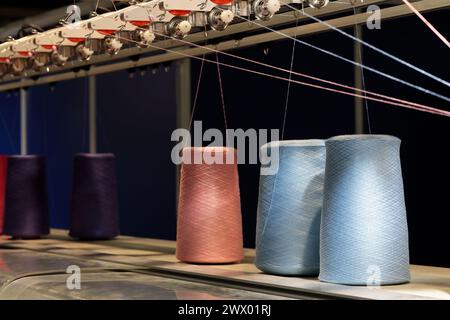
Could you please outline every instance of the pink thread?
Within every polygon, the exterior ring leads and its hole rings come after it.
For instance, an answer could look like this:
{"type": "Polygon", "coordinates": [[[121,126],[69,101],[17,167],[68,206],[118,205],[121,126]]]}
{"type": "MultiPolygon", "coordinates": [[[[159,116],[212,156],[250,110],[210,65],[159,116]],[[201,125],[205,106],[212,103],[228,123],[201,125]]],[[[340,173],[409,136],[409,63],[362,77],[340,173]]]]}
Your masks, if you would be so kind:
{"type": "Polygon", "coordinates": [[[407,0],[402,0],[411,10],[412,11],[418,16],[433,33],[449,48],[450,48],[450,44],[448,40],[428,21],[411,3],[407,0]]]}
{"type": "Polygon", "coordinates": [[[183,149],[183,163],[181,169],[177,224],[177,239],[176,256],[180,261],[192,263],[232,263],[241,261],[244,255],[243,250],[242,219],[241,214],[239,184],[237,166],[237,154],[236,149],[224,147],[189,147],[183,149]],[[220,159],[220,163],[211,163],[209,159],[220,159]]]}

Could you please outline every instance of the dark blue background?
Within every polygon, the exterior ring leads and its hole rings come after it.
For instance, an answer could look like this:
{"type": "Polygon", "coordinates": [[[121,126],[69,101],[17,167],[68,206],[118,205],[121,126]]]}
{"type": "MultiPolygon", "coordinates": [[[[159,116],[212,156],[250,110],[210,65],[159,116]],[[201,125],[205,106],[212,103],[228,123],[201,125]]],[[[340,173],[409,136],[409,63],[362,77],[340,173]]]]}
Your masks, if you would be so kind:
{"type": "MultiPolygon", "coordinates": [[[[176,175],[175,167],[170,161],[171,134],[176,125],[175,69],[165,72],[162,67],[155,75],[149,72],[142,75],[137,72],[132,79],[127,71],[97,76],[97,105],[98,146],[99,152],[111,152],[115,154],[119,187],[120,225],[123,234],[164,238],[174,238],[176,221],[176,175]]],[[[83,78],[54,84],[29,88],[29,153],[46,155],[48,167],[48,183],[51,226],[57,228],[68,228],[73,154],[80,152],[88,152],[88,78],[83,78]]],[[[19,153],[20,148],[20,127],[19,98],[17,92],[0,93],[0,152],[7,154],[19,153]]]]}

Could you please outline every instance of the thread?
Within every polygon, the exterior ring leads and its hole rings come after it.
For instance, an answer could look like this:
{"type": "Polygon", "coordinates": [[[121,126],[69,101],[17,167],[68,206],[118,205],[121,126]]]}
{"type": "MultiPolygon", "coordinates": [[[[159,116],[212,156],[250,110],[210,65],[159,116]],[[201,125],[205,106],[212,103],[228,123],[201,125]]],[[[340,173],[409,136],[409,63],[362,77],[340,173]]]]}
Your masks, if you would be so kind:
{"type": "MultiPolygon", "coordinates": [[[[370,119],[370,115],[368,101],[367,99],[364,99],[365,111],[365,117],[367,121],[367,125],[368,133],[372,135],[372,128],[370,119]]],[[[363,65],[363,51],[361,46],[359,45],[353,47],[357,49],[357,52],[355,50],[354,52],[355,58],[357,53],[358,61],[359,60],[363,65]]],[[[361,39],[363,33],[363,29],[358,27],[358,25],[355,20],[354,25],[354,31],[356,38],[361,39]]],[[[362,88],[365,92],[366,87],[364,71],[362,68],[358,68],[360,69],[361,81],[362,88]]],[[[357,14],[357,10],[354,6],[353,9],[353,14],[355,15],[357,14]]]]}
{"type": "Polygon", "coordinates": [[[74,159],[73,186],[71,204],[71,211],[69,235],[74,238],[97,240],[115,238],[119,233],[119,215],[117,191],[117,185],[115,169],[115,158],[113,154],[75,154],[74,159]]]}
{"type": "Polygon", "coordinates": [[[406,0],[402,0],[410,9],[410,10],[416,14],[418,18],[422,20],[422,22],[439,38],[449,49],[450,47],[450,42],[424,17],[410,2],[406,0]]]}
{"type": "MultiPolygon", "coordinates": [[[[255,74],[275,79],[286,81],[309,87],[310,87],[327,91],[361,98],[379,102],[386,104],[424,112],[443,116],[450,117],[450,111],[443,110],[427,106],[420,105],[415,103],[408,102],[403,100],[405,103],[392,101],[372,97],[345,91],[323,86],[300,81],[294,80],[265,73],[237,66],[228,64],[221,62],[214,61],[202,58],[192,55],[173,50],[152,45],[147,45],[150,47],[163,50],[171,53],[195,59],[202,60],[209,63],[216,63],[230,68],[255,74]]],[[[128,39],[124,38],[119,38],[124,40],[134,42],[128,39]]],[[[400,99],[390,98],[393,100],[402,100],[400,99]]]]}
{"type": "Polygon", "coordinates": [[[221,101],[222,111],[223,113],[225,130],[228,128],[226,112],[224,96],[224,92],[223,88],[222,79],[220,68],[219,58],[217,52],[215,56],[216,58],[216,64],[218,76],[219,89],[221,101]]]}
{"type": "Polygon", "coordinates": [[[0,236],[3,232],[3,221],[4,211],[5,191],[6,180],[7,168],[7,156],[3,155],[0,155],[0,236]]]}
{"type": "MultiPolygon", "coordinates": [[[[333,30],[338,32],[344,36],[349,38],[389,58],[409,68],[430,78],[450,88],[450,83],[428,72],[389,53],[375,46],[368,43],[363,40],[348,33],[318,18],[303,11],[297,9],[291,5],[285,4],[288,7],[312,19],[317,22],[326,26],[333,30]]],[[[423,16],[416,10],[411,9],[419,16],[423,16]]],[[[406,4],[412,7],[406,0],[402,0],[406,4]]],[[[434,29],[436,32],[438,31],[434,29]]]]}
{"type": "Polygon", "coordinates": [[[8,157],[8,166],[5,192],[4,223],[3,233],[14,238],[32,239],[49,234],[49,218],[47,189],[46,160],[43,156],[31,155],[15,155],[8,157]]]}
{"type": "Polygon", "coordinates": [[[288,140],[271,142],[261,147],[261,154],[269,154],[274,159],[274,152],[279,152],[279,163],[278,171],[272,175],[261,175],[260,179],[256,237],[256,254],[255,265],[262,271],[275,274],[288,275],[319,275],[319,239],[320,219],[323,195],[323,184],[325,164],[325,145],[323,140],[288,140]]]}
{"type": "Polygon", "coordinates": [[[199,97],[199,93],[203,72],[205,55],[203,54],[200,68],[198,77],[197,82],[193,103],[189,120],[189,124],[188,129],[190,130],[192,126],[193,117],[196,109],[198,97],[199,97]]]}
{"type": "Polygon", "coordinates": [[[320,272],[319,279],[323,281],[351,285],[384,285],[408,282],[410,278],[409,267],[408,234],[401,167],[399,152],[400,140],[395,137],[384,135],[350,135],[334,137],[326,141],[327,158],[326,162],[323,205],[320,240],[320,272]]]}
{"type": "Polygon", "coordinates": [[[237,153],[235,149],[224,147],[187,147],[182,150],[183,163],[181,169],[177,224],[177,237],[176,256],[180,261],[192,263],[232,263],[241,261],[243,257],[243,246],[242,223],[237,165],[237,153]],[[210,159],[219,159],[214,164],[210,159]]]}
{"type": "Polygon", "coordinates": [[[445,101],[450,102],[450,98],[440,94],[417,85],[411,83],[386,73],[359,63],[330,51],[324,49],[294,37],[288,35],[284,33],[261,24],[255,21],[246,18],[241,16],[237,16],[241,19],[273,32],[282,36],[286,38],[291,39],[297,42],[321,52],[339,59],[364,69],[368,70],[381,76],[391,80],[402,84],[414,89],[433,96],[441,99],[445,101]]]}
{"type": "MultiPolygon", "coordinates": [[[[287,117],[287,113],[289,104],[289,100],[291,87],[292,81],[291,83],[292,78],[292,74],[294,62],[295,53],[296,43],[297,42],[293,41],[291,55],[289,73],[289,78],[288,76],[289,81],[287,87],[285,102],[284,109],[282,126],[281,133],[281,140],[283,140],[285,131],[287,117]]],[[[296,19],[296,23],[295,25],[297,28],[298,24],[298,19],[296,19]]]]}
{"type": "MultiPolygon", "coordinates": [[[[436,109],[431,107],[401,99],[390,96],[385,95],[359,88],[343,84],[325,79],[294,71],[290,68],[289,70],[255,60],[247,58],[205,46],[199,45],[195,43],[163,34],[155,32],[155,34],[169,38],[173,40],[197,47],[206,49],[206,50],[228,56],[237,59],[259,65],[276,70],[284,72],[289,74],[289,78],[285,79],[290,83],[294,81],[292,81],[292,75],[295,75],[320,82],[329,84],[354,91],[363,93],[365,100],[369,99],[366,95],[373,95],[373,96],[398,102],[409,105],[419,107],[426,109],[436,109]]],[[[203,54],[202,61],[202,67],[205,60],[205,54],[203,54]]],[[[362,75],[364,72],[362,69],[361,71],[362,75]]],[[[383,100],[379,102],[385,103],[383,100]]],[[[294,44],[296,43],[294,40],[294,44]]],[[[211,62],[210,60],[207,62],[211,62]]]]}

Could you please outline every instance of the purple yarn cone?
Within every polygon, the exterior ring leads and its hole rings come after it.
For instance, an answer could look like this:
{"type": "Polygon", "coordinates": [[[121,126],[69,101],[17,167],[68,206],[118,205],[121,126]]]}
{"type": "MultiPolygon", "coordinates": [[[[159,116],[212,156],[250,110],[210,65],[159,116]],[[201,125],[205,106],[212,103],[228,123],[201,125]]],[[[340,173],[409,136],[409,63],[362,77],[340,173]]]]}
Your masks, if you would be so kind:
{"type": "Polygon", "coordinates": [[[69,235],[75,238],[97,240],[115,238],[119,233],[118,203],[117,194],[117,186],[115,170],[115,158],[113,154],[76,154],[74,158],[73,187],[72,194],[70,228],[69,235]]]}
{"type": "Polygon", "coordinates": [[[37,238],[43,235],[49,234],[49,221],[46,168],[46,160],[43,156],[29,155],[17,155],[8,157],[8,169],[5,194],[4,229],[4,233],[15,238],[37,238]]]}

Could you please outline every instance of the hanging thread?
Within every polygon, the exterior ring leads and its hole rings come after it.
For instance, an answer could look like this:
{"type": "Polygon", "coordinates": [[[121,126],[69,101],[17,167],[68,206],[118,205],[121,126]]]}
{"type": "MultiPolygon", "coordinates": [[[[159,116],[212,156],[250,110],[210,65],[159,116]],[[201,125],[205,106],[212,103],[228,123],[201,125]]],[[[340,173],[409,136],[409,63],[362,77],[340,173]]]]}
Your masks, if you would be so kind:
{"type": "Polygon", "coordinates": [[[198,80],[197,79],[197,84],[195,94],[192,108],[189,122],[189,126],[188,129],[190,130],[192,125],[193,117],[196,107],[199,94],[199,91],[202,77],[205,59],[205,55],[204,53],[201,59],[201,63],[198,80]]]}
{"type": "MultiPolygon", "coordinates": [[[[319,232],[323,193],[323,184],[325,164],[325,145],[323,140],[287,140],[268,143],[261,148],[261,153],[270,155],[271,159],[278,161],[278,171],[271,175],[261,175],[260,179],[256,237],[256,252],[255,265],[261,270],[269,273],[285,275],[317,275],[319,271],[319,232]]],[[[262,164],[262,167],[274,165],[274,163],[262,164]]]]}
{"type": "Polygon", "coordinates": [[[401,141],[393,136],[379,135],[351,135],[334,137],[326,141],[326,152],[327,156],[325,173],[324,196],[320,236],[320,274],[318,278],[322,281],[350,285],[387,285],[407,282],[410,278],[409,267],[408,234],[399,150],[401,141]]]}
{"type": "Polygon", "coordinates": [[[221,99],[221,103],[223,114],[224,120],[224,124],[226,130],[228,128],[225,104],[223,89],[222,79],[221,75],[219,59],[217,52],[216,55],[215,54],[217,65],[216,63],[217,68],[218,78],[220,95],[221,99]]]}
{"type": "MultiPolygon", "coordinates": [[[[368,101],[367,99],[364,99],[364,103],[365,107],[367,124],[368,128],[369,134],[372,134],[372,130],[371,126],[369,110],[368,101]]],[[[362,68],[358,68],[360,69],[362,86],[364,93],[365,97],[366,95],[366,89],[364,71],[362,68]]],[[[355,35],[359,40],[361,37],[361,33],[360,35],[358,31],[362,32],[362,29],[358,29],[358,24],[357,26],[356,20],[354,26],[355,30],[355,35]]],[[[361,46],[358,45],[358,52],[359,62],[360,60],[363,65],[363,57],[362,50],[361,46]]],[[[354,15],[356,15],[356,9],[354,6],[353,9],[354,15]]]]}
{"type": "Polygon", "coordinates": [[[176,256],[180,261],[192,263],[232,263],[241,261],[243,257],[243,246],[242,223],[237,165],[237,153],[235,149],[224,147],[188,147],[183,149],[183,163],[181,169],[177,224],[177,239],[176,256]],[[210,159],[221,159],[214,163],[210,159]],[[226,160],[232,159],[232,164],[226,160]]]}
{"type": "MultiPolygon", "coordinates": [[[[189,125],[188,129],[190,130],[192,125],[193,118],[195,111],[199,94],[200,86],[203,73],[204,64],[205,60],[205,54],[203,54],[201,58],[201,64],[198,78],[197,83],[194,99],[189,121],[189,125]]],[[[207,32],[206,25],[204,31],[205,32],[207,32]]],[[[207,43],[207,39],[205,39],[205,46],[207,43]]]]}
{"type": "MultiPolygon", "coordinates": [[[[291,87],[292,73],[294,61],[295,53],[296,42],[294,40],[293,42],[291,56],[290,62],[289,75],[289,82],[288,82],[286,95],[284,112],[283,115],[283,119],[281,135],[281,140],[283,140],[287,116],[287,112],[289,103],[290,89],[291,87]]],[[[298,20],[297,18],[295,26],[299,25],[298,24],[298,20]]]]}

